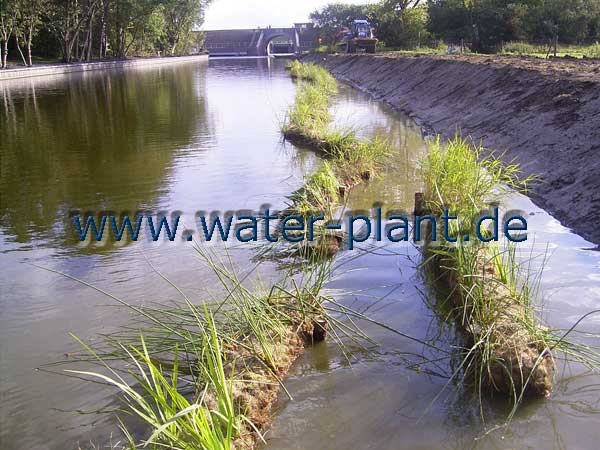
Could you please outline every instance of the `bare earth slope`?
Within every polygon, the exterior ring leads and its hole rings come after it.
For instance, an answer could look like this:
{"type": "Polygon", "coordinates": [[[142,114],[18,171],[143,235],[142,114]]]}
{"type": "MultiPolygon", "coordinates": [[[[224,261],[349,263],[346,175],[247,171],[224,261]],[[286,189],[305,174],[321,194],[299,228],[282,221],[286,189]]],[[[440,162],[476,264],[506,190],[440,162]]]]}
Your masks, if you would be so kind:
{"type": "Polygon", "coordinates": [[[328,68],[334,75],[415,118],[423,126],[448,138],[457,132],[471,136],[490,150],[506,151],[505,159],[519,162],[525,175],[538,175],[541,179],[531,194],[533,200],[567,226],[590,241],[600,245],[600,62],[596,60],[583,60],[472,56],[439,56],[383,54],[379,55],[309,55],[305,60],[316,62],[328,68]]]}

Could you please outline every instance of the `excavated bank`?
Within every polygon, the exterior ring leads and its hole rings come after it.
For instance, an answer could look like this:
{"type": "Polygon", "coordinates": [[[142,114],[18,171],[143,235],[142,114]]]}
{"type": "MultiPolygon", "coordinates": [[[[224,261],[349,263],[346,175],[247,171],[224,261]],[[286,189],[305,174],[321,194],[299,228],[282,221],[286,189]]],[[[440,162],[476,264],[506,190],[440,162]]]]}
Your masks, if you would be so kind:
{"type": "Polygon", "coordinates": [[[482,142],[485,147],[504,153],[503,159],[518,162],[525,176],[536,175],[542,179],[531,190],[532,199],[564,224],[587,239],[600,245],[600,91],[600,60],[543,59],[511,57],[382,54],[378,55],[309,55],[302,60],[323,65],[335,76],[412,116],[422,125],[448,138],[458,132],[482,142]]]}

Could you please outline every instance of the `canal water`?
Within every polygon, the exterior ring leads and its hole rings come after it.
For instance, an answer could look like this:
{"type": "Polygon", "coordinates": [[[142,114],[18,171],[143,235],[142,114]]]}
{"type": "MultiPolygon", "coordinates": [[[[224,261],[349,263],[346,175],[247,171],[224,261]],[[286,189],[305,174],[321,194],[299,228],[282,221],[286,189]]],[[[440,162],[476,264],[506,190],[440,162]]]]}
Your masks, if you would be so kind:
{"type": "MultiPolygon", "coordinates": [[[[63,75],[53,78],[17,80],[0,84],[0,449],[71,449],[116,444],[118,434],[112,411],[119,406],[114,390],[61,375],[66,366],[51,364],[65,361],[80,349],[69,333],[93,344],[99,337],[131,322],[131,314],[105,295],[46,268],[76,277],[133,304],[171,304],[179,300],[178,293],[157,274],[158,270],[179,286],[190,298],[203,301],[216,289],[209,272],[198,260],[190,244],[181,240],[80,246],[72,224],[72,212],[164,212],[181,214],[186,225],[194,225],[196,211],[257,210],[266,203],[279,210],[286,205],[286,196],[302,184],[303,175],[315,170],[320,161],[312,152],[283,143],[278,130],[296,90],[281,61],[264,59],[223,59],[201,64],[63,75]]],[[[508,427],[499,427],[508,410],[500,400],[482,402],[452,385],[444,390],[451,369],[446,360],[424,364],[424,359],[438,356],[419,343],[367,322],[360,325],[379,345],[366,348],[349,342],[343,348],[330,341],[308,350],[295,365],[286,385],[294,399],[280,398],[265,449],[527,448],[594,448],[600,435],[600,378],[576,364],[560,365],[555,391],[550,399],[526,402],[508,427]]],[[[392,328],[450,351],[457,342],[453,329],[438,318],[419,267],[420,253],[414,246],[367,242],[355,251],[338,255],[336,275],[328,286],[341,302],[392,328]]],[[[543,317],[552,327],[569,328],[581,315],[600,306],[600,253],[587,250],[592,245],[567,230],[523,196],[514,195],[509,207],[527,212],[531,238],[518,251],[533,273],[545,266],[538,295],[543,317]]],[[[366,211],[376,203],[387,209],[411,210],[414,193],[422,189],[417,165],[426,150],[426,142],[416,124],[355,90],[342,86],[332,108],[337,126],[356,129],[362,135],[386,137],[395,150],[380,178],[351,192],[349,208],[366,211]]],[[[256,249],[248,243],[227,250],[242,273],[253,272],[256,249]]],[[[262,279],[277,278],[276,265],[266,262],[260,268],[262,279]]],[[[600,333],[600,320],[595,316],[583,323],[582,330],[600,333]]]]}

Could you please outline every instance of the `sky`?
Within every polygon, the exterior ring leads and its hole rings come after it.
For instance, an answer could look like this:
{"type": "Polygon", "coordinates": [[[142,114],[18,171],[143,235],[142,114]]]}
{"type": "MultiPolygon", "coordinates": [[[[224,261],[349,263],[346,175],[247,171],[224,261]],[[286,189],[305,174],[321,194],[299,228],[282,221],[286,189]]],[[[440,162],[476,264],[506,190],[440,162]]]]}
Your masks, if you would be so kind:
{"type": "MultiPolygon", "coordinates": [[[[205,22],[201,29],[208,30],[265,27],[269,25],[279,28],[292,26],[294,22],[307,22],[309,14],[316,9],[334,1],[332,0],[213,0],[206,12],[205,22]]],[[[345,3],[363,4],[369,3],[369,0],[336,0],[345,3]]]]}

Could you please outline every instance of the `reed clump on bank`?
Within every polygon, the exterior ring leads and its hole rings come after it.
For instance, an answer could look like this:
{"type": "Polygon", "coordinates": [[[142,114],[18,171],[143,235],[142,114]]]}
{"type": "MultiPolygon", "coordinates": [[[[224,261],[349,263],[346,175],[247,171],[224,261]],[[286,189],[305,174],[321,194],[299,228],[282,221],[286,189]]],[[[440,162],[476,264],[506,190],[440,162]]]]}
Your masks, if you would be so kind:
{"type": "Polygon", "coordinates": [[[504,163],[492,156],[483,156],[482,149],[474,146],[457,136],[443,148],[439,140],[432,144],[423,165],[425,188],[424,198],[426,211],[440,216],[447,210],[459,219],[450,222],[449,237],[456,238],[456,242],[441,241],[439,246],[429,248],[430,264],[436,268],[448,291],[448,298],[459,326],[468,334],[472,345],[464,362],[464,369],[474,374],[479,389],[486,388],[508,394],[518,401],[525,392],[545,396],[552,392],[555,364],[551,350],[552,344],[546,328],[538,323],[531,301],[529,287],[519,283],[514,257],[506,257],[514,250],[502,251],[495,242],[487,244],[475,239],[475,224],[482,211],[489,210],[491,204],[499,204],[509,189],[524,189],[529,180],[518,181],[519,166],[504,163]]]}

